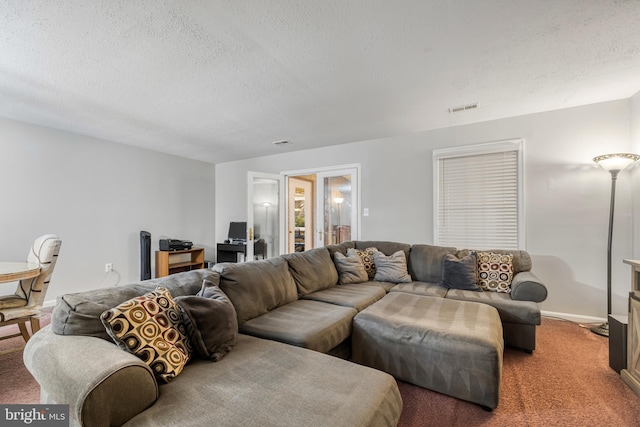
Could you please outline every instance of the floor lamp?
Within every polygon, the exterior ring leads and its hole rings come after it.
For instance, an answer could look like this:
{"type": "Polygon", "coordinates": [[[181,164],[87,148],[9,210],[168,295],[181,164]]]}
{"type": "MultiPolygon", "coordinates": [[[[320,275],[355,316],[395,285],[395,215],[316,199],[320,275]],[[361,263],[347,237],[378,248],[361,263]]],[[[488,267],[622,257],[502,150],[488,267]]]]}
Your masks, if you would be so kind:
{"type": "Polygon", "coordinates": [[[342,242],[340,240],[341,224],[341,209],[340,209],[342,202],[343,204],[344,198],[342,197],[336,197],[335,196],[334,201],[337,205],[338,213],[338,225],[336,229],[336,242],[334,242],[338,244],[342,242]]]}
{"type": "MultiPolygon", "coordinates": [[[[616,153],[614,154],[607,154],[595,157],[593,161],[600,166],[611,173],[611,193],[608,236],[607,257],[607,317],[611,312],[611,279],[612,261],[611,257],[614,214],[616,181],[618,173],[638,160],[640,156],[635,154],[625,153],[616,153]]],[[[607,320],[605,323],[589,328],[594,333],[607,337],[609,336],[609,325],[607,320]]]]}

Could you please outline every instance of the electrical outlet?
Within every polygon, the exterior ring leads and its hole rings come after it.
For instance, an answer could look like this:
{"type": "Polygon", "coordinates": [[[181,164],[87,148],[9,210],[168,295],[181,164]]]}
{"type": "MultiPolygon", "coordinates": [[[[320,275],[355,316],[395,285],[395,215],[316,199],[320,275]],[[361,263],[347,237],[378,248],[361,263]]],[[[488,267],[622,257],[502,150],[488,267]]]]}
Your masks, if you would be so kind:
{"type": "Polygon", "coordinates": [[[363,211],[363,216],[367,217],[368,215],[369,217],[369,210],[368,208],[364,208],[363,211]]]}
{"type": "Polygon", "coordinates": [[[105,266],[105,272],[111,272],[113,269],[113,264],[111,263],[106,263],[105,266]]]}

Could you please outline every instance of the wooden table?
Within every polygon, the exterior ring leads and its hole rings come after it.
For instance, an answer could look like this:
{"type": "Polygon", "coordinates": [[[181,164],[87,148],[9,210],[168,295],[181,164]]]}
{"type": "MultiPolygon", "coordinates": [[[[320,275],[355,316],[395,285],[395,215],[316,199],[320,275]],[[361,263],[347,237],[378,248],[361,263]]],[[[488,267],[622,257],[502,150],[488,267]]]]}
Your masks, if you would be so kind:
{"type": "Polygon", "coordinates": [[[40,272],[40,264],[23,262],[0,262],[0,283],[18,281],[24,279],[32,278],[38,276],[40,272]]]}

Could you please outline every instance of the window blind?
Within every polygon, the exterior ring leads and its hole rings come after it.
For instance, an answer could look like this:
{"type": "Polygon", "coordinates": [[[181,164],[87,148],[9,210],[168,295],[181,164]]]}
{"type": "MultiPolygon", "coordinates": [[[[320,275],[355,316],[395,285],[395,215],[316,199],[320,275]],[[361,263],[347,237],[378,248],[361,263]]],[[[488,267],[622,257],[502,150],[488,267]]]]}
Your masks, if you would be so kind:
{"type": "Polygon", "coordinates": [[[519,171],[519,149],[505,151],[473,154],[452,157],[440,156],[436,159],[437,165],[437,241],[439,245],[476,249],[518,249],[519,245],[520,198],[519,171]]]}

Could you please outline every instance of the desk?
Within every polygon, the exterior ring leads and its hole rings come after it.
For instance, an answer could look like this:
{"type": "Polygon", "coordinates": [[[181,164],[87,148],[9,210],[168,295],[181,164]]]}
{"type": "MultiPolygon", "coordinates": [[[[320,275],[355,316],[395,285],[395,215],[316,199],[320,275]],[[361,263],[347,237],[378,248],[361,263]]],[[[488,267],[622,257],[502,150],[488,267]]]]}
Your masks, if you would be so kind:
{"type": "Polygon", "coordinates": [[[40,267],[37,263],[17,262],[0,262],[0,283],[17,281],[38,276],[40,272],[40,267]]]}
{"type": "MultiPolygon", "coordinates": [[[[217,263],[226,262],[237,262],[238,254],[241,253],[245,259],[246,257],[246,244],[220,243],[217,246],[217,254],[216,261],[217,263]]],[[[261,255],[265,259],[266,251],[266,244],[263,240],[254,241],[254,256],[261,255]]]]}

